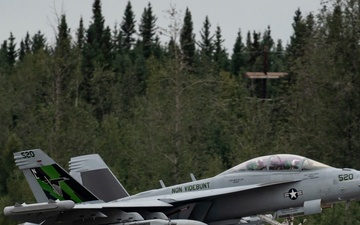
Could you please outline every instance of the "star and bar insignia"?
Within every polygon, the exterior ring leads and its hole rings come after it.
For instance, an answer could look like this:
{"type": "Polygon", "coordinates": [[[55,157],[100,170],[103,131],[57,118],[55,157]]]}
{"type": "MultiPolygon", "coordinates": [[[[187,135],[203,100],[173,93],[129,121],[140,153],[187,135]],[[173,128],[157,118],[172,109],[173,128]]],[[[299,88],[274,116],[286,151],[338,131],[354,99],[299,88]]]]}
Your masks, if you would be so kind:
{"type": "Polygon", "coordinates": [[[299,190],[298,192],[295,188],[291,188],[289,191],[284,193],[284,197],[288,197],[292,200],[296,200],[297,199],[299,195],[303,195],[303,191],[299,190]]]}

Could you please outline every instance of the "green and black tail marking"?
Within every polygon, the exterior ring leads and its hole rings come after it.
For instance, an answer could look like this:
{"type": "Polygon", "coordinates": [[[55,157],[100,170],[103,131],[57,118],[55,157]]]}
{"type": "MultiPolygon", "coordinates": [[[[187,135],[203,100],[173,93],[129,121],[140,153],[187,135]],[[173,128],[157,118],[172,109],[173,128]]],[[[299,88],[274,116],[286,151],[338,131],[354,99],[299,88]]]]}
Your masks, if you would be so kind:
{"type": "Polygon", "coordinates": [[[41,149],[35,149],[14,153],[14,157],[16,164],[23,172],[28,182],[37,201],[38,202],[47,202],[50,200],[71,200],[77,203],[100,200],[95,195],[69,175],[68,173],[46,154],[41,149]]]}

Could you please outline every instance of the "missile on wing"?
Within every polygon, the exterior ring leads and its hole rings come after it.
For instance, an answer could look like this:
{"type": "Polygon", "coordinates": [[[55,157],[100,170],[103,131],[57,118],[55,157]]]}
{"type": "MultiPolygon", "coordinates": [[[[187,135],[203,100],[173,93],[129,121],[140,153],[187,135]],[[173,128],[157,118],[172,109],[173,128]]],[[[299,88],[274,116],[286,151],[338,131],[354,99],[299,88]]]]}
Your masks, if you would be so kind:
{"type": "Polygon", "coordinates": [[[26,214],[30,212],[32,213],[37,211],[40,212],[55,212],[66,211],[72,209],[75,205],[74,201],[68,200],[64,200],[66,201],[54,201],[46,203],[25,204],[17,204],[14,206],[9,206],[4,208],[4,215],[7,216],[12,216],[17,215],[26,214]]]}

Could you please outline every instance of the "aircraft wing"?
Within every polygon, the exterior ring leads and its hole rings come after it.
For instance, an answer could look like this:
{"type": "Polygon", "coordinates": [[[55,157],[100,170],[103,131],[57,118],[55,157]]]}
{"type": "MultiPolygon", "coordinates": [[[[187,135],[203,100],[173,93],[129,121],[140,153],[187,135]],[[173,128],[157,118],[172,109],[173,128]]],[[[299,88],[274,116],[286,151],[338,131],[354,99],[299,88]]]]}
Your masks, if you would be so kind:
{"type": "Polygon", "coordinates": [[[172,194],[170,195],[160,195],[141,198],[140,196],[139,198],[121,199],[117,201],[108,203],[97,203],[89,205],[90,204],[79,204],[75,205],[74,209],[85,209],[89,208],[93,209],[110,208],[136,208],[167,207],[172,207],[174,204],[189,201],[204,199],[211,199],[219,197],[224,195],[228,195],[240,192],[269,186],[297,182],[301,180],[284,180],[286,181],[264,183],[223,188],[189,192],[172,194]]]}
{"type": "MultiPolygon", "coordinates": [[[[44,203],[26,204],[17,204],[14,206],[9,206],[4,208],[4,214],[20,221],[24,221],[39,224],[46,220],[53,222],[53,219],[64,222],[75,221],[81,219],[90,218],[94,219],[108,217],[107,212],[102,210],[112,209],[117,211],[115,212],[122,212],[121,209],[130,208],[142,209],[150,207],[172,207],[172,205],[165,202],[154,199],[140,199],[136,200],[123,202],[97,203],[86,203],[75,204],[73,201],[69,200],[44,203]]],[[[111,214],[116,211],[112,211],[111,214]]]]}
{"type": "Polygon", "coordinates": [[[106,203],[102,202],[98,203],[83,203],[75,204],[71,201],[61,201],[45,203],[40,203],[28,205],[21,205],[5,207],[4,214],[18,220],[36,223],[40,223],[45,220],[50,222],[54,219],[65,222],[65,221],[69,222],[86,218],[107,218],[115,212],[121,212],[121,216],[134,216],[134,214],[129,214],[124,212],[132,208],[136,210],[150,208],[168,208],[182,203],[183,202],[189,202],[201,200],[209,200],[223,196],[268,186],[284,184],[287,183],[297,182],[300,180],[288,180],[286,181],[265,183],[232,187],[180,193],[166,195],[132,198],[125,198],[115,201],[106,203]]]}

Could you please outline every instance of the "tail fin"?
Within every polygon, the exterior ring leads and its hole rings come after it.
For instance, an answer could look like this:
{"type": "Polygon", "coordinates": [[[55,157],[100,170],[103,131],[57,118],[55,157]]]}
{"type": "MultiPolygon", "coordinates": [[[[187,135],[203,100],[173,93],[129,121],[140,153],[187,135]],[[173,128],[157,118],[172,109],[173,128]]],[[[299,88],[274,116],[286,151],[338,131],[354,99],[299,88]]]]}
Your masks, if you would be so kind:
{"type": "Polygon", "coordinates": [[[89,155],[85,155],[71,158],[69,165],[70,171],[70,175],[74,177],[77,181],[81,183],[97,196],[104,201],[107,202],[129,196],[128,192],[125,189],[105,163],[102,159],[98,154],[93,154],[89,155]]]}
{"type": "Polygon", "coordinates": [[[99,200],[96,196],[78,182],[72,177],[60,166],[52,159],[40,149],[33,149],[20,152],[14,153],[15,164],[23,171],[37,202],[47,202],[50,200],[71,200],[76,203],[99,200]]]}

